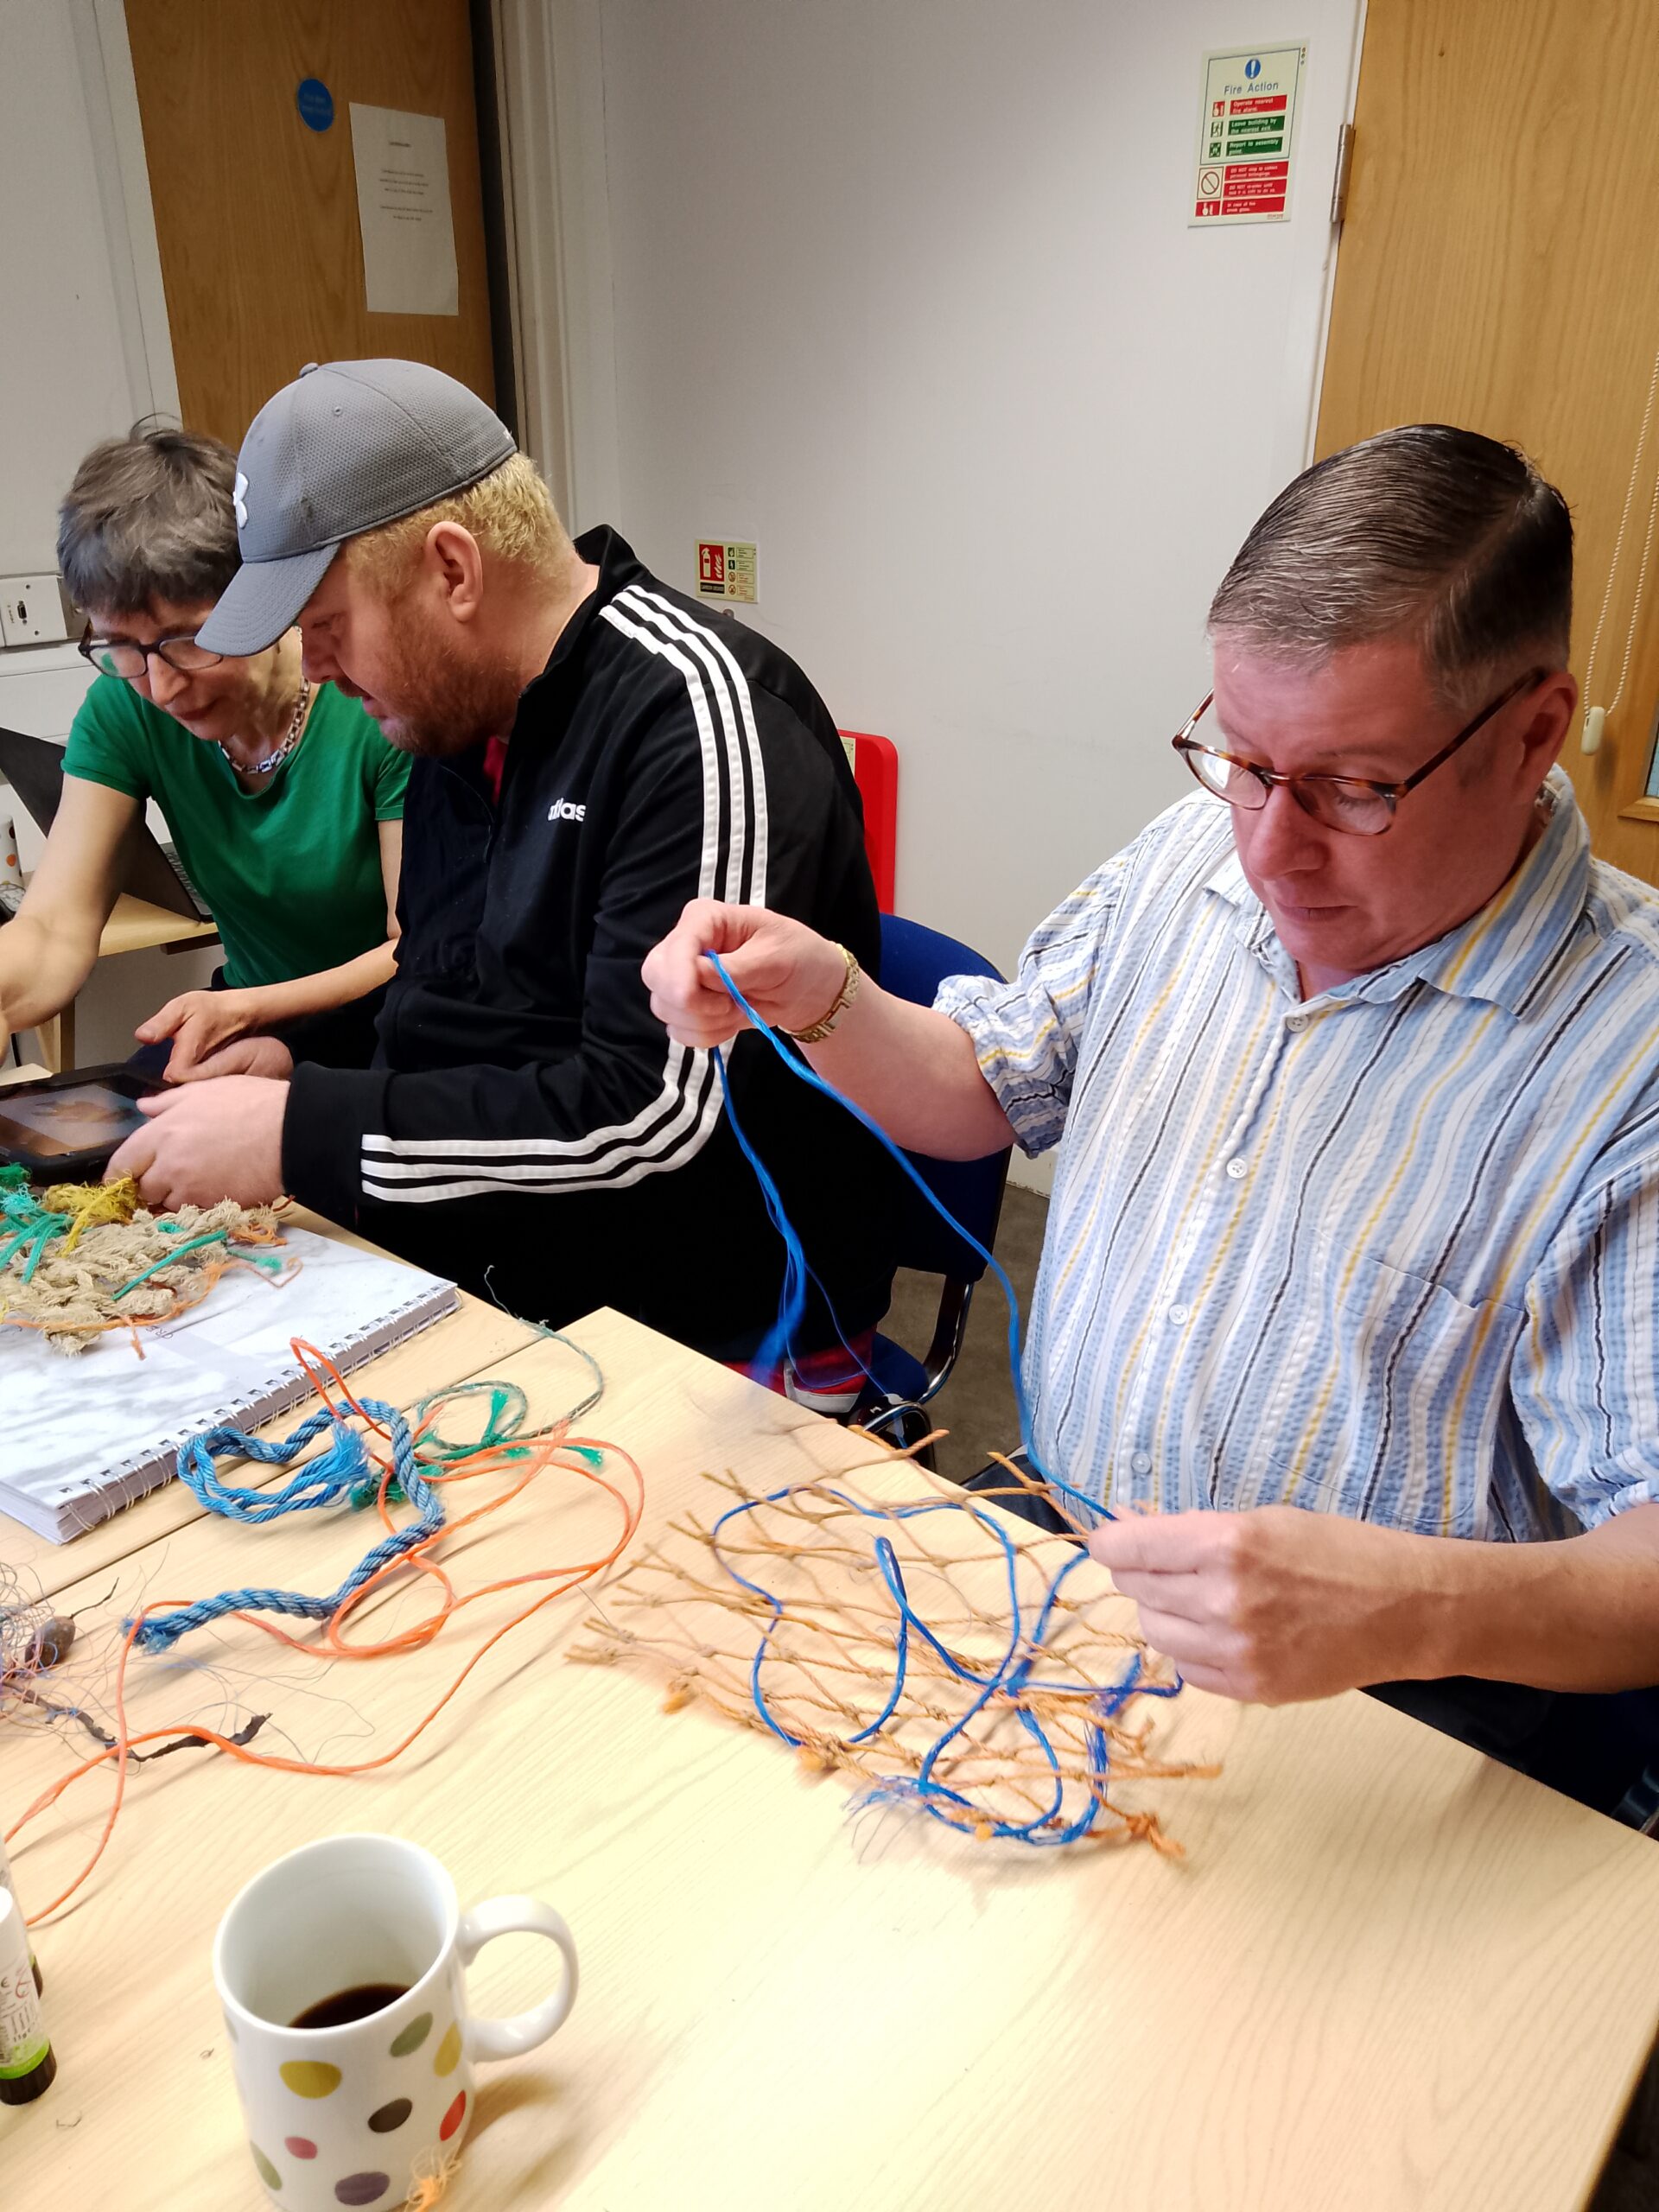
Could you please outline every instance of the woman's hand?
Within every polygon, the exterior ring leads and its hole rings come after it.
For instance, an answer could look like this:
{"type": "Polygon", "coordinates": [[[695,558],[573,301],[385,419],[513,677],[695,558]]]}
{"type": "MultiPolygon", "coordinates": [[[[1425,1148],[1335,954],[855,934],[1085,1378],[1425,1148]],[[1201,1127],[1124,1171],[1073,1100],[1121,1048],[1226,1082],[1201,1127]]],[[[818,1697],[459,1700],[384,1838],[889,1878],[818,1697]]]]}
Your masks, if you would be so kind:
{"type": "Polygon", "coordinates": [[[256,988],[235,990],[193,989],[173,998],[134,1032],[140,1042],[151,1045],[172,1037],[173,1047],[164,1074],[168,1082],[191,1080],[209,1054],[262,1025],[262,994],[256,988]]]}
{"type": "Polygon", "coordinates": [[[275,1036],[251,1034],[232,1041],[196,1063],[179,1081],[190,1084],[228,1075],[246,1074],[286,1081],[293,1073],[294,1061],[289,1047],[275,1036]]]}
{"type": "Polygon", "coordinates": [[[648,954],[642,970],[653,1011],[677,1042],[702,1048],[725,1044],[747,1024],[706,955],[717,951],[734,983],[765,1021],[791,1030],[810,1027],[832,1007],[846,980],[846,964],[840,949],[799,922],[763,908],[698,899],[687,904],[675,929],[648,954]]]}

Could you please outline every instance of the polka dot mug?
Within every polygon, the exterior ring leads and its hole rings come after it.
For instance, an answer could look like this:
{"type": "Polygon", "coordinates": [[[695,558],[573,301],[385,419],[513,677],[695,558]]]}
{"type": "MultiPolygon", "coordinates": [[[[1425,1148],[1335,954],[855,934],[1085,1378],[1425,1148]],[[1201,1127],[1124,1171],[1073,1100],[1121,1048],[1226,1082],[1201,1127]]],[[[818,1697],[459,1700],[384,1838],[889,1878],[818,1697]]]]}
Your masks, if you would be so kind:
{"type": "Polygon", "coordinates": [[[577,1963],[572,1939],[560,1915],[528,1896],[499,1897],[461,1914],[450,1875],[424,1848],[391,1835],[343,1834],[306,1846],[274,1862],[241,1891],[220,1921],[213,1960],[254,2164],[274,2202],[289,2212],[402,2207],[415,2176],[430,2172],[461,2145],[473,2115],[474,2063],[514,2057],[540,2045],[564,2023],[577,1990],[577,1963]],[[505,2021],[475,2020],[467,2012],[463,1971],[491,1937],[520,1930],[547,1936],[563,1955],[558,1989],[542,2005],[505,2021]]]}

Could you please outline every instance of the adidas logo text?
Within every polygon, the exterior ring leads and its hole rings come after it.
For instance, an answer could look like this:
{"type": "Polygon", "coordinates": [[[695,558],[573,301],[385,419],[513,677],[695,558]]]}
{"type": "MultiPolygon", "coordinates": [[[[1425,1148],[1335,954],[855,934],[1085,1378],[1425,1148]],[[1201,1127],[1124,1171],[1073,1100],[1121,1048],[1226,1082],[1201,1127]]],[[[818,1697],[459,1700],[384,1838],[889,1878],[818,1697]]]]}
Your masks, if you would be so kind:
{"type": "Polygon", "coordinates": [[[576,804],[560,798],[552,802],[549,808],[547,818],[550,823],[563,820],[581,822],[585,819],[585,804],[576,804]]]}

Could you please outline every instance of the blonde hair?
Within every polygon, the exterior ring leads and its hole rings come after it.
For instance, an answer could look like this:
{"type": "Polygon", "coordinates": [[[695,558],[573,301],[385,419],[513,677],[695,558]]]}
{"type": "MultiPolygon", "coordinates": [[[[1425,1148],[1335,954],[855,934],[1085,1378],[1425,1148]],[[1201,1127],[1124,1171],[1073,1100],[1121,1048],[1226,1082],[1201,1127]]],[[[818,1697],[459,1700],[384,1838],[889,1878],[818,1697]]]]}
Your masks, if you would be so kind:
{"type": "Polygon", "coordinates": [[[467,530],[485,551],[556,582],[562,579],[573,555],[572,542],[534,465],[523,454],[516,454],[468,488],[347,541],[347,554],[353,572],[382,595],[392,596],[410,577],[429,531],[438,523],[451,520],[467,530]]]}

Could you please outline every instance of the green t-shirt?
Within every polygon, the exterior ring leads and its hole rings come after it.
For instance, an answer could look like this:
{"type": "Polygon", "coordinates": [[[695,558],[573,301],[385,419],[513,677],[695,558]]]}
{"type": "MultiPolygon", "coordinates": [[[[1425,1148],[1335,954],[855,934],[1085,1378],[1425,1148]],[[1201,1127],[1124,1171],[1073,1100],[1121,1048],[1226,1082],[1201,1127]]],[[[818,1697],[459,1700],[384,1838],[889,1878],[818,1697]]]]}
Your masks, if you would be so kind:
{"type": "Polygon", "coordinates": [[[290,980],[341,964],[385,941],[386,906],[376,824],[402,818],[410,760],[389,744],[361,708],[326,683],[320,685],[302,741],[260,791],[246,792],[216,745],[197,739],[120,678],[99,675],[77,712],[65,752],[64,772],[143,800],[153,797],[165,817],[181,861],[211,912],[226,949],[226,983],[239,988],[290,980]]]}

